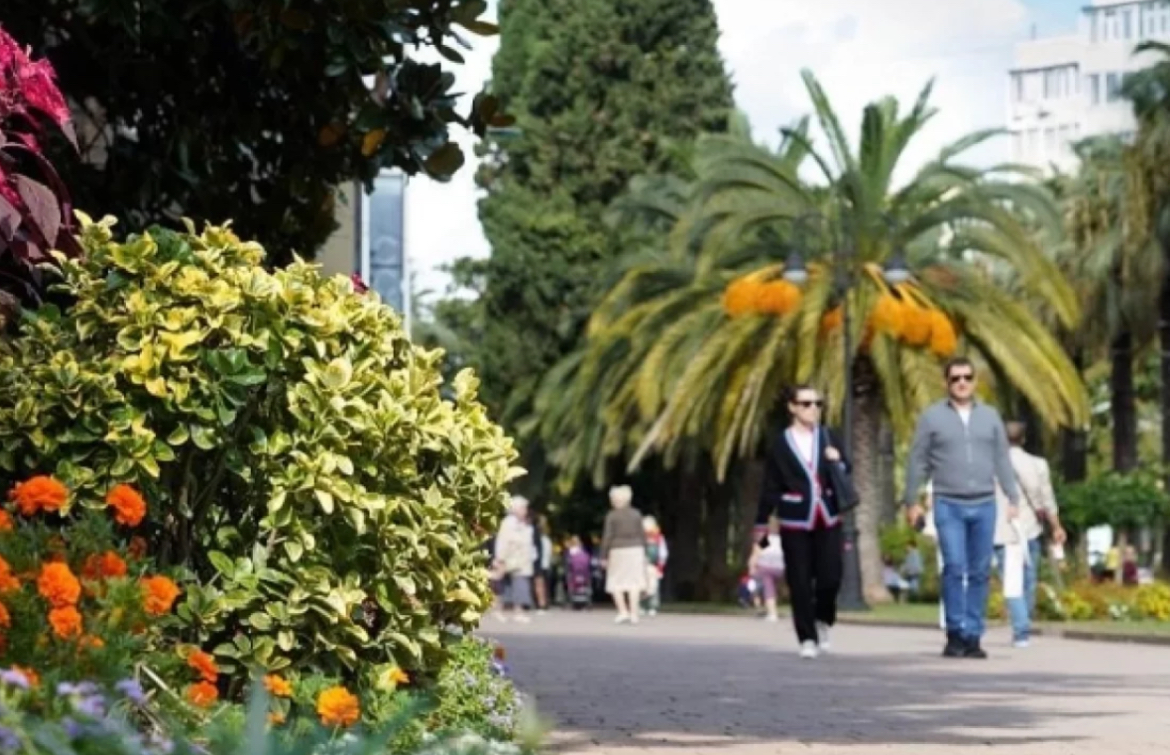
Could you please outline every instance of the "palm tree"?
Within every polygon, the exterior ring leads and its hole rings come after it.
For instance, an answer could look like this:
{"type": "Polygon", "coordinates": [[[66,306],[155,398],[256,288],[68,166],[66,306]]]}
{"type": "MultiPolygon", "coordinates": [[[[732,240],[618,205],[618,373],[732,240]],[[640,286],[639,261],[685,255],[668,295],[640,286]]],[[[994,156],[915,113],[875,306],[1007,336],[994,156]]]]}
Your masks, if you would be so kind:
{"type": "Polygon", "coordinates": [[[1156,307],[1165,271],[1165,259],[1148,229],[1143,186],[1140,179],[1135,181],[1137,153],[1115,136],[1088,139],[1075,147],[1081,162],[1079,170],[1062,187],[1066,234],[1066,268],[1086,309],[1100,314],[1079,326],[1075,343],[1090,350],[1107,347],[1110,366],[1110,393],[1113,434],[1113,468],[1121,473],[1134,470],[1138,463],[1137,400],[1134,382],[1134,360],[1137,350],[1153,339],[1154,324],[1147,314],[1156,307]]]}
{"type": "MultiPolygon", "coordinates": [[[[1161,277],[1157,304],[1158,318],[1158,335],[1161,357],[1161,376],[1162,462],[1166,470],[1165,486],[1170,487],[1170,425],[1170,263],[1170,187],[1170,45],[1158,42],[1145,42],[1136,48],[1135,54],[1152,53],[1157,56],[1155,62],[1127,78],[1123,85],[1123,95],[1131,101],[1139,126],[1134,152],[1136,159],[1131,165],[1136,182],[1141,190],[1130,205],[1131,211],[1136,210],[1135,222],[1145,221],[1147,229],[1160,249],[1166,270],[1161,277]]],[[[1163,570],[1170,573],[1170,526],[1163,538],[1163,570]]]]}
{"type": "Polygon", "coordinates": [[[802,242],[794,221],[817,211],[851,248],[849,303],[854,313],[852,370],[857,414],[853,429],[857,485],[864,501],[858,518],[864,587],[869,600],[884,600],[878,539],[877,435],[884,417],[905,437],[917,411],[940,393],[939,359],[960,347],[987,365],[993,377],[1014,383],[1050,424],[1083,423],[1087,410],[1083,386],[1059,344],[1022,303],[998,290],[987,271],[998,268],[1012,269],[1029,295],[1047,303],[1069,327],[1079,315],[1075,295],[1054,265],[1037,247],[1023,221],[1060,222],[1048,195],[1034,185],[1007,180],[1006,171],[973,169],[955,163],[955,158],[994,135],[984,131],[953,143],[899,187],[894,176],[908,146],[933,115],[927,86],[906,117],[888,97],[865,108],[859,147],[853,150],[820,84],[807,72],[804,78],[831,155],[825,158],[801,133],[786,132],[793,153],[810,156],[824,182],[806,182],[792,161],[756,145],[711,141],[701,154],[693,205],[674,228],[672,255],[692,266],[695,278],[685,285],[646,286],[653,273],[629,271],[608,300],[623,302],[614,316],[603,306],[590,345],[618,338],[631,345],[625,375],[611,383],[619,406],[636,408],[641,419],[654,418],[642,437],[634,462],[651,452],[673,454],[694,441],[711,450],[721,475],[736,457],[751,458],[775,417],[781,385],[812,379],[825,388],[834,407],[840,406],[844,388],[841,330],[837,322],[829,239],[824,233],[808,240],[810,280],[801,292],[779,280],[784,245],[802,242]],[[903,248],[916,275],[906,284],[891,287],[881,279],[881,266],[903,248]]]}

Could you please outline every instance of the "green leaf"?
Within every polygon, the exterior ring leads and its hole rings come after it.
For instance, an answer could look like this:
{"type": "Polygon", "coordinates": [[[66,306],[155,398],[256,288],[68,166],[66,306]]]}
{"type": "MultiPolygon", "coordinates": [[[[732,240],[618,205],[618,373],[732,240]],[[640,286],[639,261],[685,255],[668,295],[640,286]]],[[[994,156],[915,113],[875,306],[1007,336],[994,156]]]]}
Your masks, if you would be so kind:
{"type": "Polygon", "coordinates": [[[267,613],[255,612],[248,617],[248,623],[255,629],[262,631],[269,631],[273,627],[272,619],[267,613]]]}
{"type": "Polygon", "coordinates": [[[216,434],[214,429],[200,425],[192,425],[190,428],[191,437],[196,447],[202,450],[208,451],[216,448],[216,434]]]}
{"type": "Polygon", "coordinates": [[[177,425],[169,435],[165,441],[172,446],[180,446],[186,443],[190,437],[190,433],[185,425],[177,425]]]}
{"type": "Polygon", "coordinates": [[[293,540],[288,540],[283,545],[285,551],[290,561],[294,563],[298,562],[304,554],[304,550],[303,546],[299,541],[293,540]]]}
{"type": "Polygon", "coordinates": [[[232,559],[225,554],[219,551],[209,551],[208,557],[215,569],[224,576],[230,578],[235,574],[235,568],[232,559]]]}
{"type": "Polygon", "coordinates": [[[424,166],[429,174],[436,176],[451,176],[464,164],[465,160],[463,153],[459,146],[453,142],[447,142],[429,155],[425,161],[424,166]]]}
{"type": "Polygon", "coordinates": [[[317,488],[314,493],[324,513],[328,514],[332,514],[334,510],[334,498],[332,494],[326,491],[317,488]]]}

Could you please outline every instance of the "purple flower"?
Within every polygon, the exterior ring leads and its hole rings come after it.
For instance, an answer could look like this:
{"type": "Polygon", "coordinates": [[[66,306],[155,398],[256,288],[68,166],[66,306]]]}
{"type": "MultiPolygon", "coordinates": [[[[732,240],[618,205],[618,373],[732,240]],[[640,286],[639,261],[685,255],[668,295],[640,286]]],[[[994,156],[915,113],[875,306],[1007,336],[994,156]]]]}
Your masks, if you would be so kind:
{"type": "Polygon", "coordinates": [[[116,682],[115,689],[120,692],[128,699],[136,705],[142,705],[146,703],[146,695],[141,685],[137,679],[129,678],[116,682]]]}
{"type": "Polygon", "coordinates": [[[97,685],[92,682],[84,681],[76,684],[67,682],[62,682],[57,685],[57,692],[58,696],[86,696],[95,694],[98,690],[97,685]]]}
{"type": "Polygon", "coordinates": [[[73,706],[75,711],[79,714],[92,719],[98,719],[104,717],[106,713],[106,703],[104,699],[101,695],[91,695],[76,699],[73,706]]]}
{"type": "Polygon", "coordinates": [[[88,727],[70,717],[65,717],[61,719],[61,723],[67,735],[71,739],[78,739],[85,735],[88,727]]]}
{"type": "Polygon", "coordinates": [[[30,682],[26,675],[22,672],[16,669],[10,669],[0,672],[0,682],[26,690],[30,688],[30,682]]]}
{"type": "Polygon", "coordinates": [[[21,744],[19,738],[13,730],[4,726],[0,726],[0,752],[9,753],[14,753],[19,750],[21,744]]]}

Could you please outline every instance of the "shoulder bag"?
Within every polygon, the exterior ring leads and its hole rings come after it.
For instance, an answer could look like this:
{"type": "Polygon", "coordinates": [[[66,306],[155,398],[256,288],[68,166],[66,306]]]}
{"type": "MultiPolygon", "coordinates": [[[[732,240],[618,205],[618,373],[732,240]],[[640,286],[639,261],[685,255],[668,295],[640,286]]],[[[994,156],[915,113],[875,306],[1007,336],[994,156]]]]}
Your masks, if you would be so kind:
{"type": "MultiPolygon", "coordinates": [[[[837,499],[838,511],[843,514],[858,507],[860,503],[860,499],[853,482],[852,477],[846,465],[842,461],[832,462],[827,460],[828,481],[837,499]]],[[[821,442],[823,448],[831,445],[831,441],[826,430],[822,426],[821,431],[821,442]]]]}

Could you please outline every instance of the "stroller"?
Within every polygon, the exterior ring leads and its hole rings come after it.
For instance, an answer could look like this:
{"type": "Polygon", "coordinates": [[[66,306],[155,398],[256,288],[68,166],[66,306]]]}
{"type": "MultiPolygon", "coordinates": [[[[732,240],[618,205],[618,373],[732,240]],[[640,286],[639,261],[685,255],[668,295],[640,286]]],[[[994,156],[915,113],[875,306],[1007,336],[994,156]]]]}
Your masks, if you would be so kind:
{"type": "Polygon", "coordinates": [[[569,600],[573,610],[581,610],[592,605],[593,592],[592,575],[592,560],[584,548],[578,546],[570,548],[566,557],[566,583],[569,600]]]}

